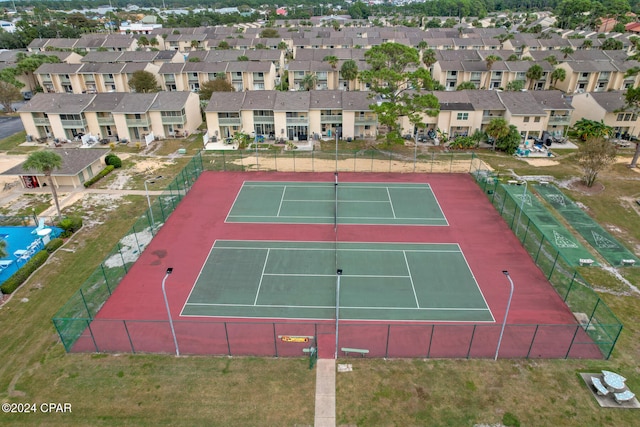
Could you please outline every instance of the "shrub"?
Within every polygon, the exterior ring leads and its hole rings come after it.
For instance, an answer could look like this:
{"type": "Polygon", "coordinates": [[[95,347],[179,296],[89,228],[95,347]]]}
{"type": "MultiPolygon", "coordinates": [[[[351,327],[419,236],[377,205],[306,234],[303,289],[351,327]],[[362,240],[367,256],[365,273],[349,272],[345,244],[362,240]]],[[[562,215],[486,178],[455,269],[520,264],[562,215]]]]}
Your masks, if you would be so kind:
{"type": "Polygon", "coordinates": [[[62,220],[58,225],[59,227],[63,229],[63,234],[62,232],[61,237],[68,237],[77,231],[82,227],[82,219],[79,217],[67,217],[62,220]]]}
{"type": "Polygon", "coordinates": [[[112,171],[113,171],[114,167],[113,165],[107,165],[102,171],[92,178],[84,183],[85,188],[89,187],[94,183],[98,181],[108,174],[112,171]]]}
{"type": "Polygon", "coordinates": [[[19,269],[8,279],[4,282],[0,288],[4,294],[11,294],[22,284],[26,281],[31,274],[38,268],[45,263],[49,256],[49,254],[46,250],[42,250],[37,253],[24,265],[19,269]]]}
{"type": "Polygon", "coordinates": [[[45,246],[44,250],[45,250],[50,254],[51,254],[61,246],[64,242],[65,241],[61,238],[54,238],[49,241],[45,246]]]}
{"type": "Polygon", "coordinates": [[[122,166],[122,161],[117,155],[113,154],[108,154],[105,158],[105,164],[114,166],[114,168],[121,168],[122,166]]]}

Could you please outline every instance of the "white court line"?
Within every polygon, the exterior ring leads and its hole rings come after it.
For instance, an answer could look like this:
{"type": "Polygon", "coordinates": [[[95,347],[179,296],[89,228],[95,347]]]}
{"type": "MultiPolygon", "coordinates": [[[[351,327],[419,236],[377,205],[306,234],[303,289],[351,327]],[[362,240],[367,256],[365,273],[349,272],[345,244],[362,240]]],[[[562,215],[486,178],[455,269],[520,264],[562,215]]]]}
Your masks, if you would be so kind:
{"type": "Polygon", "coordinates": [[[191,289],[187,297],[180,313],[181,317],[182,313],[187,305],[190,298],[196,287],[196,285],[201,276],[204,269],[208,262],[208,261],[212,254],[215,247],[215,245],[216,241],[214,241],[205,260],[202,265],[200,271],[192,285],[191,289]]]}
{"type": "MultiPolygon", "coordinates": [[[[403,217],[401,218],[392,218],[401,221],[442,221],[446,222],[446,218],[444,217],[427,218],[421,217],[416,218],[410,217],[403,217]]],[[[378,220],[388,220],[393,219],[388,217],[364,217],[360,216],[356,217],[344,216],[339,216],[338,219],[355,219],[378,220]]],[[[276,216],[260,215],[229,215],[228,218],[277,218],[276,216]]],[[[333,216],[320,216],[316,215],[312,216],[300,216],[288,215],[280,218],[300,218],[309,219],[316,218],[320,219],[325,218],[333,219],[333,216]]],[[[359,222],[353,225],[368,225],[359,222]]],[[[375,225],[391,225],[393,224],[377,224],[375,225]]],[[[318,224],[311,223],[308,225],[316,225],[318,224]]],[[[388,203],[386,200],[380,203],[388,203]]],[[[403,225],[412,225],[410,224],[400,224],[403,225]]],[[[307,202],[314,202],[312,201],[304,201],[307,202]]],[[[338,202],[343,204],[343,201],[338,202]]]]}
{"type": "Polygon", "coordinates": [[[259,294],[267,263],[270,252],[270,247],[268,250],[267,248],[267,253],[265,259],[258,287],[256,291],[256,296],[254,302],[254,307],[257,303],[257,299],[258,301],[259,294]]]}
{"type": "Polygon", "coordinates": [[[392,200],[390,194],[388,186],[386,189],[387,195],[389,200],[388,201],[391,207],[392,212],[394,220],[395,219],[397,219],[396,216],[392,200]]]}
{"type": "MultiPolygon", "coordinates": [[[[424,253],[460,253],[460,251],[454,250],[427,250],[409,249],[405,250],[399,249],[363,249],[339,248],[338,251],[349,252],[399,252],[403,251],[407,252],[424,253]]],[[[334,252],[335,248],[319,248],[297,247],[292,246],[290,247],[277,248],[273,247],[269,248],[265,247],[229,247],[219,246],[215,249],[227,249],[238,250],[236,249],[263,250],[268,249],[276,251],[286,251],[290,250],[295,251],[327,251],[334,252]]],[[[329,242],[320,242],[324,244],[329,242]]]]}
{"type": "Polygon", "coordinates": [[[224,222],[227,223],[229,218],[235,217],[236,216],[232,216],[231,213],[243,189],[246,182],[245,180],[242,185],[240,189],[238,191],[235,197],[231,207],[228,212],[224,222]]]}
{"type": "Polygon", "coordinates": [[[283,189],[279,206],[278,211],[276,217],[280,217],[280,214],[282,206],[284,199],[284,198],[286,191],[287,187],[286,184],[283,188],[283,189]]]}
{"type": "MultiPolygon", "coordinates": [[[[473,271],[470,267],[462,250],[460,248],[460,253],[462,256],[463,260],[464,260],[469,272],[470,272],[474,282],[475,283],[477,288],[481,295],[485,305],[491,316],[494,322],[495,322],[495,318],[493,315],[493,313],[489,307],[489,306],[480,286],[479,287],[478,282],[473,273],[473,271]]],[[[456,245],[459,247],[459,244],[456,245]]]]}
{"type": "MultiPolygon", "coordinates": [[[[316,274],[278,273],[265,273],[264,276],[290,277],[336,277],[336,274],[316,274]]],[[[342,277],[349,277],[360,278],[364,277],[369,278],[396,278],[411,279],[411,276],[395,275],[369,275],[347,274],[343,274],[342,277]]]]}
{"type": "MultiPolygon", "coordinates": [[[[358,310],[356,309],[371,310],[391,310],[414,311],[490,311],[486,308],[468,308],[436,307],[379,307],[357,306],[341,306],[340,309],[351,309],[358,310]]],[[[295,306],[278,304],[274,305],[231,304],[211,303],[190,303],[187,305],[196,306],[242,307],[275,308],[292,308],[325,309],[335,309],[335,305],[331,306],[295,306]]]]}
{"type": "Polygon", "coordinates": [[[417,308],[420,308],[419,302],[417,296],[412,276],[411,271],[406,254],[406,251],[402,250],[403,254],[408,272],[409,272],[409,276],[416,303],[417,308]]]}

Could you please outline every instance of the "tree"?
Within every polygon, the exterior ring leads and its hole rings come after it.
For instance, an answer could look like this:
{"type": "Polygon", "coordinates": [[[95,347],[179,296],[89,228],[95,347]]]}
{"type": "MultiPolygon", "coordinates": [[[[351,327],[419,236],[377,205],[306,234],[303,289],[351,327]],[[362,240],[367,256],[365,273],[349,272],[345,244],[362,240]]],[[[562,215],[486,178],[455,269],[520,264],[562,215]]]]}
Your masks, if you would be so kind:
{"type": "Polygon", "coordinates": [[[427,68],[431,68],[431,66],[437,62],[437,59],[435,50],[431,49],[426,49],[422,51],[422,60],[424,64],[427,68]]]}
{"type": "Polygon", "coordinates": [[[564,81],[566,78],[566,71],[562,68],[555,68],[553,72],[551,74],[551,82],[554,87],[556,83],[558,82],[556,81],[564,81]]]}
{"type": "Polygon", "coordinates": [[[3,108],[5,112],[12,112],[12,103],[24,99],[19,89],[15,86],[13,84],[2,81],[0,81],[0,104],[3,108]]]}
{"type": "Polygon", "coordinates": [[[623,45],[622,41],[612,38],[608,38],[602,43],[601,48],[603,50],[621,50],[623,49],[623,45]]]}
{"type": "Polygon", "coordinates": [[[27,171],[32,170],[45,175],[48,181],[56,207],[58,219],[62,221],[62,217],[57,194],[57,191],[52,179],[52,172],[61,168],[63,161],[59,155],[53,151],[47,150],[37,151],[30,154],[22,166],[27,171]]]}
{"type": "Polygon", "coordinates": [[[506,85],[505,90],[510,91],[520,91],[524,88],[525,84],[525,80],[514,80],[512,81],[511,81],[506,85]]]}
{"type": "Polygon", "coordinates": [[[491,77],[491,71],[493,64],[497,61],[498,61],[502,59],[496,55],[488,55],[485,59],[486,66],[487,70],[487,83],[484,87],[489,88],[491,77]]]}
{"type": "MultiPolygon", "coordinates": [[[[4,258],[8,256],[6,249],[7,245],[7,244],[6,240],[2,239],[0,239],[0,258],[4,258]]],[[[1,294],[1,289],[0,291],[0,296],[1,294]]]]}
{"type": "Polygon", "coordinates": [[[149,45],[150,44],[149,39],[145,36],[143,35],[138,38],[138,44],[143,47],[145,47],[149,45]]]}
{"type": "Polygon", "coordinates": [[[280,38],[280,35],[277,29],[271,28],[265,28],[265,29],[261,31],[259,35],[260,35],[261,38],[280,38]]]}
{"type": "Polygon", "coordinates": [[[531,91],[535,87],[535,83],[541,79],[544,73],[544,72],[543,68],[539,65],[537,64],[533,64],[527,71],[525,75],[530,81],[530,85],[529,88],[531,91]]]}
{"type": "Polygon", "coordinates": [[[500,45],[500,49],[503,49],[503,46],[506,41],[514,38],[514,35],[511,33],[504,33],[493,37],[499,41],[500,45]]]}
{"type": "Polygon", "coordinates": [[[327,62],[331,65],[332,69],[336,69],[338,62],[339,61],[337,57],[333,55],[328,55],[323,58],[323,61],[327,62]]]}
{"type": "Polygon", "coordinates": [[[493,149],[495,150],[497,144],[496,143],[499,139],[507,136],[509,132],[509,123],[503,118],[497,117],[490,120],[485,129],[485,133],[494,139],[493,149]]]}
{"type": "Polygon", "coordinates": [[[16,66],[17,71],[31,77],[33,84],[30,89],[38,88],[38,84],[33,73],[44,63],[59,63],[60,61],[57,56],[50,56],[41,54],[37,54],[28,56],[24,53],[20,52],[16,56],[17,61],[16,66]]]}
{"type": "Polygon", "coordinates": [[[317,82],[317,76],[314,74],[305,74],[305,76],[301,79],[300,84],[300,90],[306,91],[310,91],[315,89],[317,82]]]}
{"type": "Polygon", "coordinates": [[[357,78],[358,74],[358,67],[355,61],[350,59],[345,61],[342,65],[340,73],[343,79],[347,80],[349,87],[351,81],[353,81],[357,78]]]}
{"type": "Polygon", "coordinates": [[[219,50],[226,50],[230,49],[230,46],[228,42],[224,40],[221,40],[216,49],[219,50]]]}
{"type": "Polygon", "coordinates": [[[578,149],[576,156],[577,163],[582,168],[583,174],[583,181],[587,187],[592,187],[596,180],[599,173],[615,162],[616,154],[617,150],[615,145],[602,137],[590,137],[578,149]]]}
{"type": "Polygon", "coordinates": [[[236,91],[232,84],[228,82],[224,75],[217,75],[215,79],[208,81],[204,83],[200,86],[199,96],[201,100],[208,101],[211,97],[214,92],[229,92],[236,91]]]}
{"type": "Polygon", "coordinates": [[[585,39],[582,44],[581,47],[581,49],[587,49],[592,47],[593,45],[593,41],[590,39],[585,39]]]}
{"type": "Polygon", "coordinates": [[[515,125],[508,125],[508,131],[506,135],[496,140],[495,144],[495,148],[504,152],[510,155],[514,154],[520,144],[521,138],[520,133],[518,129],[515,125]]]}
{"type": "Polygon", "coordinates": [[[151,73],[142,69],[137,71],[133,72],[131,79],[127,82],[132,90],[138,93],[149,93],[158,92],[160,89],[156,80],[155,76],[151,73]]]}
{"type": "Polygon", "coordinates": [[[560,51],[564,54],[563,58],[565,58],[566,59],[569,55],[574,53],[574,49],[569,46],[562,47],[560,51]]]}
{"type": "MultiPolygon", "coordinates": [[[[631,87],[626,90],[625,95],[625,105],[624,109],[626,110],[630,109],[635,111],[637,115],[637,113],[640,108],[640,86],[635,88],[631,87]]],[[[633,157],[629,167],[633,168],[637,166],[637,163],[640,158],[640,141],[636,141],[636,149],[633,157]]]]}
{"type": "Polygon", "coordinates": [[[457,91],[470,89],[472,89],[470,90],[477,89],[476,85],[473,82],[469,81],[465,81],[461,83],[460,83],[456,88],[457,91]]]}
{"type": "Polygon", "coordinates": [[[155,47],[159,46],[159,42],[157,38],[156,37],[152,37],[149,41],[150,46],[155,47]]]}
{"type": "Polygon", "coordinates": [[[385,126],[390,130],[387,134],[387,142],[395,142],[400,140],[401,127],[400,118],[407,117],[412,124],[418,124],[424,115],[434,117],[439,114],[439,101],[433,94],[424,92],[434,89],[435,85],[428,70],[420,66],[420,60],[418,51],[412,47],[397,43],[383,43],[370,49],[365,54],[365,59],[370,69],[361,71],[359,77],[362,82],[369,84],[372,96],[377,101],[369,107],[376,113],[380,124],[385,126]]]}
{"type": "Polygon", "coordinates": [[[612,127],[605,125],[603,121],[596,121],[583,118],[574,123],[572,130],[584,141],[590,138],[602,138],[610,136],[614,133],[614,129],[612,127]]]}

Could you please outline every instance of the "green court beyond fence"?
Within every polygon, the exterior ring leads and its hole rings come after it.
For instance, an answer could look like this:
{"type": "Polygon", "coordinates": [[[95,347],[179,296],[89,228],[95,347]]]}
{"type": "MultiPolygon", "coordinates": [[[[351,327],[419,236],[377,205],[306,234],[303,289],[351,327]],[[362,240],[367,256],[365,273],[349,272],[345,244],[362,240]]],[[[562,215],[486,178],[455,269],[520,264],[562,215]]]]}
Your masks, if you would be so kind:
{"type": "Polygon", "coordinates": [[[549,185],[536,185],[535,188],[538,193],[565,218],[570,225],[597,251],[613,266],[636,265],[640,265],[640,259],[637,257],[621,244],[611,234],[606,231],[555,186],[549,185]]]}
{"type": "MultiPolygon", "coordinates": [[[[598,346],[604,357],[608,359],[613,351],[623,326],[611,310],[592,288],[590,284],[575,270],[575,262],[569,261],[546,235],[528,215],[527,208],[521,211],[522,199],[515,198],[515,192],[506,191],[509,186],[502,184],[498,175],[482,167],[482,163],[476,163],[479,167],[471,171],[476,181],[487,194],[495,207],[519,239],[536,264],[543,272],[551,284],[574,314],[586,332],[598,346]]],[[[556,220],[548,210],[545,219],[556,220]]],[[[517,187],[521,196],[523,193],[523,187],[517,187]]],[[[531,197],[529,193],[524,204],[531,197]]]]}
{"type": "Polygon", "coordinates": [[[172,213],[203,171],[201,156],[196,155],[167,187],[147,211],[139,217],[131,229],[125,234],[111,251],[103,262],[98,266],[80,288],[54,316],[53,322],[64,346],[68,352],[74,344],[135,262],[169,215],[172,213]]]}

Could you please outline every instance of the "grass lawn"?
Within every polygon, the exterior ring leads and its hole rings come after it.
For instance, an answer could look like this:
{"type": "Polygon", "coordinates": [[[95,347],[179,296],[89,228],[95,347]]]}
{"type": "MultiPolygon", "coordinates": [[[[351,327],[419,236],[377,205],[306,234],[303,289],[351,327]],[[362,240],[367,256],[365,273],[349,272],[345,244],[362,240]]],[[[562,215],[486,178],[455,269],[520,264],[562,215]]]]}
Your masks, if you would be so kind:
{"type": "MultiPolygon", "coordinates": [[[[0,425],[104,426],[131,425],[240,426],[310,426],[314,423],[315,370],[308,370],[308,359],[274,359],[211,357],[179,357],[152,355],[113,355],[65,354],[50,319],[78,288],[147,206],[144,196],[127,196],[118,201],[117,209],[91,208],[91,223],[69,240],[0,310],[0,401],[18,403],[71,403],[71,414],[0,414],[0,425]]],[[[625,326],[610,361],[554,360],[392,360],[349,359],[354,372],[337,373],[337,424],[364,426],[470,426],[477,423],[535,426],[628,426],[637,424],[638,411],[599,408],[578,374],[608,369],[626,375],[630,389],[640,393],[640,372],[637,368],[637,356],[640,352],[640,306],[637,293],[602,269],[594,268],[584,272],[625,326]]],[[[586,205],[593,216],[633,250],[640,242],[639,215],[621,197],[639,197],[638,174],[619,164],[599,177],[606,190],[592,195],[570,190],[570,196],[586,205]]],[[[512,169],[519,175],[552,175],[562,180],[579,174],[568,152],[556,158],[561,164],[553,167],[535,167],[509,156],[487,152],[480,155],[502,174],[512,169]]],[[[186,156],[158,171],[168,182],[190,158],[186,156]]],[[[636,285],[640,282],[640,267],[620,270],[625,278],[636,285]]],[[[169,155],[187,141],[177,140],[156,155],[169,155]]],[[[133,176],[130,188],[144,189],[142,176],[133,176]]],[[[187,150],[195,149],[196,140],[187,143],[187,150]]],[[[74,204],[68,211],[84,212],[74,204]]],[[[124,171],[132,169],[125,161],[124,171]]]]}

